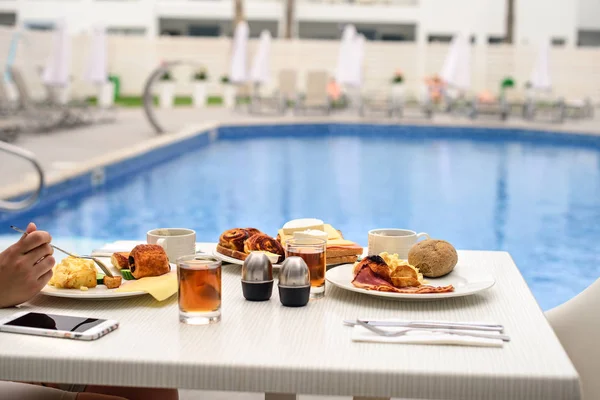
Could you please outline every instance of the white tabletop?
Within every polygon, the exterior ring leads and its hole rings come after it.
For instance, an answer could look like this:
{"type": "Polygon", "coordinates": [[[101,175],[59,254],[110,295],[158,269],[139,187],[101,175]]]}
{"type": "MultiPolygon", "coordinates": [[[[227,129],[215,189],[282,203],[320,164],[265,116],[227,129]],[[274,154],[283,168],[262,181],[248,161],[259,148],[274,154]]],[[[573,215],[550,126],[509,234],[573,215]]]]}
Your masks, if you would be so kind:
{"type": "MultiPolygon", "coordinates": [[[[80,301],[39,296],[21,308],[38,311],[115,319],[121,322],[120,328],[97,341],[87,342],[4,333],[0,333],[0,380],[16,380],[235,391],[370,396],[437,399],[545,399],[579,399],[580,392],[577,374],[509,255],[502,252],[459,251],[459,262],[485,270],[495,276],[496,285],[486,292],[462,298],[423,302],[397,302],[351,292],[329,286],[325,298],[298,309],[282,307],[275,288],[270,301],[259,303],[245,301],[241,293],[240,266],[228,265],[223,267],[223,320],[217,325],[197,327],[179,324],[176,297],[158,304],[149,296],[113,301],[80,301]],[[415,319],[439,319],[461,321],[489,321],[503,324],[513,340],[502,348],[355,343],[351,341],[351,328],[342,325],[342,319],[397,317],[415,319]]],[[[15,309],[0,310],[0,318],[10,315],[15,309]]]]}

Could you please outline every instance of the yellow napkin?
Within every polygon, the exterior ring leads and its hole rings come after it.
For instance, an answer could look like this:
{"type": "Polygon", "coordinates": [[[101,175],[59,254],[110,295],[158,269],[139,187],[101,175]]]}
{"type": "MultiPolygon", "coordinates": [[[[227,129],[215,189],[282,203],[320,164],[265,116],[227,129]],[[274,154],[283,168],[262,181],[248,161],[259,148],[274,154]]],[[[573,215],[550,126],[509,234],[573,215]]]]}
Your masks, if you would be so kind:
{"type": "Polygon", "coordinates": [[[147,277],[132,281],[126,281],[127,283],[115,290],[118,292],[128,292],[143,291],[148,293],[154,297],[158,301],[163,301],[175,294],[178,290],[177,277],[177,271],[173,271],[164,275],[156,277],[147,277]]]}

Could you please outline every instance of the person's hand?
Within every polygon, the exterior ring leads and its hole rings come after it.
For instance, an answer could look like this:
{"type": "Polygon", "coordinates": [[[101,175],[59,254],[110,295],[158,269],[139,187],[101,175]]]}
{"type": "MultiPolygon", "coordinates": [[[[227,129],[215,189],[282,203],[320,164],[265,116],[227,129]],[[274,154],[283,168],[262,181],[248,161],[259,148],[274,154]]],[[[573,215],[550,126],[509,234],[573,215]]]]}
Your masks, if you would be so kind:
{"type": "Polygon", "coordinates": [[[23,236],[19,241],[0,253],[0,308],[14,306],[26,302],[39,293],[52,277],[52,269],[56,260],[52,257],[53,249],[50,245],[52,235],[43,231],[37,231],[36,224],[30,223],[26,230],[28,234],[23,236]]]}

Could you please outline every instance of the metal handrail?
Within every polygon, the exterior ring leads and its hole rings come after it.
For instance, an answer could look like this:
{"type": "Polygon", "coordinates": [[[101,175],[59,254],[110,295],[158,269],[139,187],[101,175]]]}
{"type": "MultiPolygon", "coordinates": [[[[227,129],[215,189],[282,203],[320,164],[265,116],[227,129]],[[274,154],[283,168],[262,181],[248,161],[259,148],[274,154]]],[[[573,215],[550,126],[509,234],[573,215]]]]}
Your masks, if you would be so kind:
{"type": "Polygon", "coordinates": [[[0,210],[13,211],[19,211],[30,207],[38,200],[44,187],[44,173],[41,166],[32,152],[10,144],[0,141],[0,150],[27,160],[27,161],[31,162],[38,173],[39,177],[39,183],[35,192],[23,200],[15,201],[0,200],[0,210]]]}

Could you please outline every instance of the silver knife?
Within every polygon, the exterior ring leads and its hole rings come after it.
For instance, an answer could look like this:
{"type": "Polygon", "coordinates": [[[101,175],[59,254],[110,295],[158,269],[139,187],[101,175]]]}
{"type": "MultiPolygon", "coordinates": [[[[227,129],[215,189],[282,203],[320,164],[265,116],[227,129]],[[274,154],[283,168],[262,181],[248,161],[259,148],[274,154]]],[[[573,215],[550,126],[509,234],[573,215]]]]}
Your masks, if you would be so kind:
{"type": "MultiPolygon", "coordinates": [[[[405,327],[418,328],[424,328],[433,329],[437,328],[461,330],[488,331],[503,332],[505,328],[501,325],[493,324],[463,323],[457,322],[427,321],[414,321],[408,320],[404,321],[366,320],[362,320],[373,326],[405,327]]],[[[344,320],[344,324],[351,326],[358,325],[357,320],[344,320]]]]}

